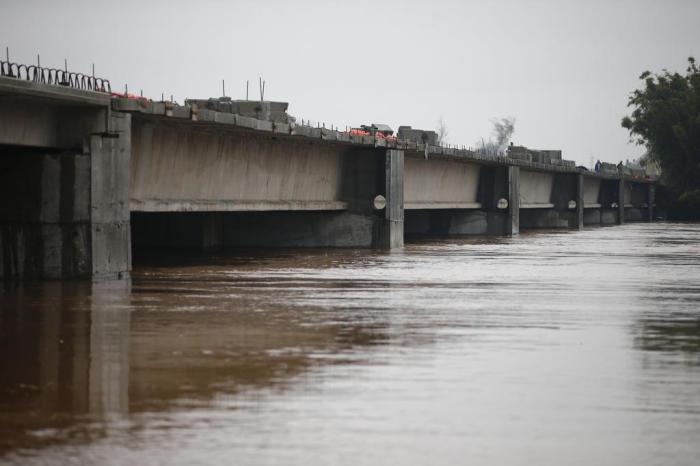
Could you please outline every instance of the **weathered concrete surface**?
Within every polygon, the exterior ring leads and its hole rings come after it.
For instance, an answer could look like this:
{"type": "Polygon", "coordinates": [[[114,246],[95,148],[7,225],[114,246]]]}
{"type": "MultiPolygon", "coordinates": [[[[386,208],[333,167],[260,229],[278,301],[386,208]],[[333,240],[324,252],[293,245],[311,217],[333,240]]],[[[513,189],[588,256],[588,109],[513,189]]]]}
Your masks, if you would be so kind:
{"type": "Polygon", "coordinates": [[[561,211],[554,209],[522,209],[520,215],[520,224],[522,229],[539,229],[562,228],[570,228],[575,224],[576,216],[576,211],[561,211]]]}
{"type": "Polygon", "coordinates": [[[532,170],[521,170],[520,175],[520,208],[524,209],[533,208],[552,208],[552,191],[554,180],[554,176],[552,173],[531,171],[532,170]]]}
{"type": "Polygon", "coordinates": [[[341,199],[343,158],[347,150],[336,145],[276,139],[247,133],[204,129],[197,126],[168,125],[139,120],[134,122],[132,140],[131,211],[166,211],[285,210],[334,210],[346,208],[341,199]]]}
{"type": "Polygon", "coordinates": [[[618,195],[617,200],[618,208],[617,206],[618,212],[617,219],[619,224],[624,224],[625,220],[625,209],[627,197],[627,191],[624,179],[620,179],[617,183],[617,187],[618,195]]]}
{"type": "Polygon", "coordinates": [[[598,178],[583,176],[583,203],[585,208],[600,208],[601,206],[600,194],[601,180],[598,178]]]}
{"type": "Polygon", "coordinates": [[[92,135],[89,140],[89,148],[91,165],[90,188],[90,209],[92,244],[92,275],[94,279],[121,278],[127,275],[131,269],[129,190],[131,143],[131,115],[112,112],[109,135],[92,135]]]}
{"type": "Polygon", "coordinates": [[[575,218],[574,225],[571,226],[580,230],[584,228],[584,214],[585,210],[584,205],[584,189],[585,183],[583,174],[575,174],[576,182],[575,181],[576,189],[575,196],[576,208],[576,213],[575,218]]]}
{"type": "MultiPolygon", "coordinates": [[[[137,251],[153,248],[192,249],[213,249],[246,246],[285,247],[369,247],[394,248],[403,246],[403,153],[399,151],[380,149],[319,153],[315,156],[334,158],[340,162],[337,177],[338,186],[332,190],[344,210],[330,209],[309,209],[307,205],[297,210],[279,211],[268,208],[253,209],[249,207],[231,212],[222,211],[206,212],[133,212],[133,224],[134,246],[137,251]],[[387,204],[384,210],[373,211],[372,202],[376,195],[385,196],[387,204]]],[[[293,160],[285,165],[310,166],[293,160]]],[[[249,157],[249,164],[256,165],[255,157],[249,157]]],[[[307,152],[301,152],[300,157],[306,157],[307,152]]],[[[303,171],[297,175],[303,180],[303,171]]],[[[281,159],[285,154],[276,154],[281,159]]],[[[261,170],[264,166],[255,168],[261,170]]]]}
{"type": "Polygon", "coordinates": [[[379,237],[376,241],[380,247],[390,249],[403,247],[404,243],[404,190],[405,156],[403,151],[392,149],[386,151],[385,156],[385,192],[386,204],[384,222],[379,237]]]}
{"type": "Polygon", "coordinates": [[[53,149],[69,149],[73,150],[82,148],[84,136],[91,133],[106,132],[107,107],[90,107],[70,105],[64,102],[60,105],[55,105],[50,102],[19,99],[14,97],[7,97],[0,95],[0,144],[53,149]]]}
{"type": "Polygon", "coordinates": [[[477,200],[479,186],[480,166],[476,164],[443,160],[429,160],[415,157],[406,157],[405,164],[405,209],[437,209],[480,208],[481,204],[477,200]]]}
{"type": "Polygon", "coordinates": [[[448,209],[440,210],[411,210],[405,212],[405,236],[410,237],[453,237],[478,235],[501,236],[506,230],[506,220],[507,214],[503,212],[476,210],[448,209]]]}
{"type": "Polygon", "coordinates": [[[508,188],[508,206],[506,220],[506,229],[505,234],[509,236],[518,236],[520,229],[520,221],[521,201],[522,197],[521,192],[520,176],[521,172],[520,168],[515,166],[509,166],[507,170],[508,188]]]}
{"type": "Polygon", "coordinates": [[[89,157],[81,154],[67,153],[62,154],[7,153],[0,155],[0,255],[2,262],[0,277],[4,279],[33,278],[58,278],[84,275],[90,272],[90,249],[89,184],[90,170],[89,157]]]}
{"type": "Polygon", "coordinates": [[[135,212],[132,216],[134,245],[136,253],[152,250],[165,249],[209,250],[244,247],[375,247],[381,218],[347,212],[329,211],[272,211],[268,212],[231,212],[211,213],[201,212],[149,213],[135,212]]]}
{"type": "Polygon", "coordinates": [[[599,196],[600,208],[605,209],[609,209],[618,204],[619,188],[617,179],[602,179],[600,181],[599,196]]]}
{"type": "Polygon", "coordinates": [[[601,225],[601,208],[585,208],[583,218],[584,225],[601,225]]]}
{"type": "Polygon", "coordinates": [[[601,209],[601,215],[600,213],[601,222],[600,220],[601,225],[613,225],[621,223],[618,218],[620,210],[616,208],[611,208],[609,209],[601,209]]]}
{"type": "Polygon", "coordinates": [[[647,206],[648,200],[648,189],[649,185],[645,183],[629,182],[625,184],[628,186],[629,194],[625,193],[628,198],[628,202],[626,202],[626,205],[630,205],[638,208],[647,206]]]}
{"type": "Polygon", "coordinates": [[[345,212],[330,212],[279,212],[267,214],[258,213],[238,214],[227,214],[224,229],[224,246],[261,246],[292,247],[376,247],[376,229],[379,224],[372,217],[345,212]]]}
{"type": "Polygon", "coordinates": [[[647,208],[640,208],[630,207],[625,209],[625,222],[639,222],[647,220],[647,208]]]}
{"type": "MultiPolygon", "coordinates": [[[[4,280],[87,277],[95,279],[127,277],[131,267],[128,195],[130,143],[130,116],[114,114],[105,122],[108,107],[97,108],[81,105],[52,107],[50,101],[17,99],[12,101],[18,115],[38,116],[38,123],[33,127],[31,119],[17,118],[14,123],[26,126],[27,131],[19,131],[11,141],[5,135],[0,147],[0,276],[4,280]],[[46,132],[45,138],[36,132],[36,127],[46,132]]],[[[7,99],[0,99],[0,106],[7,104],[7,99]]],[[[8,113],[5,107],[0,114],[8,113]]]]}

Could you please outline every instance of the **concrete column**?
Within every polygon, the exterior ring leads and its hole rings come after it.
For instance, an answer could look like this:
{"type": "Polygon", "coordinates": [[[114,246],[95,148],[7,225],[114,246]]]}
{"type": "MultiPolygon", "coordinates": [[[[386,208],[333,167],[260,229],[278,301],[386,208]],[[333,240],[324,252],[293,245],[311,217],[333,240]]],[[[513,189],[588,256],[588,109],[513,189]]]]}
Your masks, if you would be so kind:
{"type": "Polygon", "coordinates": [[[91,275],[94,280],[128,278],[131,268],[131,237],[129,200],[131,143],[131,119],[129,114],[111,113],[111,131],[107,134],[98,134],[89,136],[87,143],[91,163],[90,198],[91,248],[91,275]]]}
{"type": "Polygon", "coordinates": [[[575,194],[576,210],[576,214],[574,222],[574,228],[579,230],[583,229],[584,223],[584,177],[582,173],[576,174],[576,189],[575,194]]]}
{"type": "Polygon", "coordinates": [[[648,197],[647,201],[648,207],[648,222],[654,222],[654,210],[653,206],[655,201],[656,187],[654,184],[648,184],[648,197]]]}
{"type": "Polygon", "coordinates": [[[127,278],[131,267],[129,198],[131,145],[131,115],[110,111],[108,100],[79,106],[19,101],[12,103],[19,113],[10,112],[6,103],[0,105],[1,119],[17,120],[11,127],[0,130],[4,153],[0,160],[0,278],[4,280],[90,278],[96,279],[127,278]],[[17,125],[27,130],[22,132],[17,125]]]}
{"type": "Polygon", "coordinates": [[[404,243],[404,152],[399,150],[387,150],[385,158],[385,191],[386,203],[384,225],[380,240],[380,246],[390,249],[403,247],[404,243]]]}
{"type": "Polygon", "coordinates": [[[520,169],[516,166],[508,166],[508,209],[506,223],[506,236],[515,236],[519,234],[520,212],[520,169]]]}
{"type": "Polygon", "coordinates": [[[625,193],[624,178],[621,177],[618,182],[618,193],[617,197],[618,209],[618,224],[623,225],[625,222],[624,218],[625,216],[625,193]]]}

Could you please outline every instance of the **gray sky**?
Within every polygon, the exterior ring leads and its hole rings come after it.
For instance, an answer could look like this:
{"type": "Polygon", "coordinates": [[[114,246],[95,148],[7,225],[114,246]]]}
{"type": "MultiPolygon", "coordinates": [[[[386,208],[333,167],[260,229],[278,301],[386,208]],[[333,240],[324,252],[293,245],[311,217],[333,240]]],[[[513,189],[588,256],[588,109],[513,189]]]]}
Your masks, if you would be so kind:
{"type": "Polygon", "coordinates": [[[563,149],[564,157],[588,165],[590,157],[613,162],[641,155],[642,149],[628,143],[628,135],[618,122],[625,115],[628,93],[639,85],[638,77],[644,69],[684,71],[688,55],[700,57],[700,0],[634,1],[452,1],[358,2],[170,0],[114,1],[0,0],[0,45],[10,47],[12,61],[34,63],[39,52],[44,66],[62,66],[65,56],[72,70],[88,72],[94,61],[98,74],[109,79],[120,90],[126,81],[131,92],[143,89],[146,96],[159,99],[162,92],[181,102],[186,97],[220,96],[222,78],[226,79],[228,95],[244,98],[246,78],[251,81],[252,96],[257,95],[257,77],[266,79],[266,99],[290,101],[290,114],[341,126],[374,122],[434,129],[440,116],[447,122],[449,143],[471,145],[490,134],[492,117],[514,116],[517,120],[514,142],[534,148],[563,149]]]}

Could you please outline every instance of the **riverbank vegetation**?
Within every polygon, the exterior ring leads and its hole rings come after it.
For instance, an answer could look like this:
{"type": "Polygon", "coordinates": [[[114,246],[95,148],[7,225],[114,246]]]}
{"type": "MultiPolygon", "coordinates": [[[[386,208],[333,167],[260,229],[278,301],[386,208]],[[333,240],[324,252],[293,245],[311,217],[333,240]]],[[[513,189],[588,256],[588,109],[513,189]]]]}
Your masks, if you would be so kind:
{"type": "Polygon", "coordinates": [[[632,108],[631,115],[624,117],[621,125],[629,131],[633,141],[646,147],[648,151],[648,157],[660,166],[666,183],[675,201],[669,211],[669,217],[680,219],[689,219],[700,220],[700,69],[691,56],[685,75],[665,70],[657,74],[646,71],[639,77],[644,83],[643,88],[635,90],[630,96],[628,106],[632,108]]]}

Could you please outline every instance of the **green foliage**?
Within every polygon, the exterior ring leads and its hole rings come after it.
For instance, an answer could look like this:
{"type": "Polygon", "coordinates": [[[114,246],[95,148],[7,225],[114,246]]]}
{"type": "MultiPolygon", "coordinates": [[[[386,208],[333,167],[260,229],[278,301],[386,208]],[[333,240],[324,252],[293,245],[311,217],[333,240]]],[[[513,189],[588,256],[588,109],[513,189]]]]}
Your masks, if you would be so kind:
{"type": "Polygon", "coordinates": [[[650,157],[659,163],[666,181],[678,197],[679,202],[700,205],[700,72],[694,59],[690,56],[685,76],[664,70],[659,75],[646,71],[639,77],[644,83],[643,88],[635,90],[630,96],[628,106],[633,108],[631,115],[623,118],[622,126],[630,131],[631,138],[638,144],[646,146],[650,157]]]}

